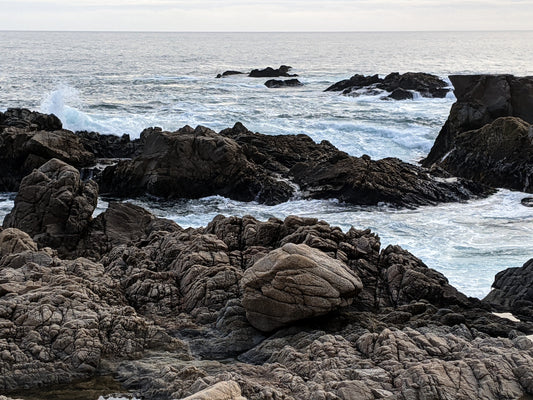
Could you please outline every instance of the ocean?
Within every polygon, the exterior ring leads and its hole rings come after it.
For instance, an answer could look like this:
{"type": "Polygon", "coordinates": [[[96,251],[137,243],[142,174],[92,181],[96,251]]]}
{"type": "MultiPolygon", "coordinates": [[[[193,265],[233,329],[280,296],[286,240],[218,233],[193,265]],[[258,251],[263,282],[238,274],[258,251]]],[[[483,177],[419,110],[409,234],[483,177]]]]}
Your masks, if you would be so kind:
{"type": "MultiPolygon", "coordinates": [[[[355,157],[367,154],[373,158],[396,157],[414,164],[428,153],[455,99],[452,93],[445,99],[418,98],[402,101],[384,101],[375,96],[347,97],[323,90],[333,83],[357,73],[386,75],[391,72],[429,72],[447,79],[448,74],[509,73],[520,76],[533,75],[533,32],[266,33],[0,32],[0,111],[12,107],[23,107],[58,115],[67,129],[96,131],[108,134],[138,136],[144,128],[156,125],[173,131],[185,125],[203,125],[218,131],[241,121],[248,129],[266,134],[307,134],[316,141],[326,140],[355,157]],[[238,76],[216,79],[216,75],[227,70],[249,71],[254,68],[277,67],[282,64],[290,65],[304,86],[296,88],[269,89],[264,86],[265,79],[238,76]]],[[[387,206],[359,207],[334,201],[297,199],[275,206],[238,202],[217,196],[201,199],[156,203],[145,200],[134,200],[159,216],[172,219],[184,227],[204,226],[216,215],[252,215],[261,220],[274,216],[280,218],[293,214],[320,218],[345,230],[353,226],[360,229],[370,228],[381,237],[382,245],[399,244],[445,275],[453,285],[468,295],[482,298],[488,293],[496,273],[508,267],[518,267],[533,256],[533,209],[519,204],[525,193],[501,190],[489,198],[415,209],[395,209],[387,206]]],[[[0,193],[0,222],[13,205],[14,193],[0,193]]],[[[105,210],[106,202],[102,198],[96,213],[105,210]]]]}

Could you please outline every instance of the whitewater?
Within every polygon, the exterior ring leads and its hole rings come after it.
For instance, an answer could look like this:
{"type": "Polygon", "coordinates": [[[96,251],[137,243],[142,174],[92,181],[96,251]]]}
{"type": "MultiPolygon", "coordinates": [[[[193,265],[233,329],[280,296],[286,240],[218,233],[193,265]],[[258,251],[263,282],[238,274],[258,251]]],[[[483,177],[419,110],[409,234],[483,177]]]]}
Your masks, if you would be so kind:
{"type": "MultiPolygon", "coordinates": [[[[340,149],[354,156],[368,155],[374,159],[396,157],[415,164],[428,153],[455,99],[452,93],[445,99],[416,98],[404,101],[383,101],[377,96],[348,97],[323,90],[333,83],[357,73],[366,74],[415,71],[437,74],[446,80],[450,73],[510,73],[521,76],[533,74],[533,32],[490,32],[394,33],[275,33],[174,33],[0,32],[0,111],[12,107],[23,107],[58,115],[66,129],[95,131],[105,134],[138,136],[145,127],[156,126],[173,131],[185,125],[204,125],[217,131],[232,126],[239,120],[250,130],[266,134],[306,134],[316,141],[328,140],[340,149]],[[304,86],[297,88],[269,89],[264,86],[265,79],[238,76],[216,79],[216,75],[226,70],[249,71],[254,68],[277,67],[282,64],[290,65],[304,86]]],[[[397,244],[409,250],[429,266],[443,272],[453,285],[468,295],[482,298],[487,294],[497,272],[509,267],[519,267],[532,256],[533,209],[519,204],[525,193],[500,190],[491,197],[460,204],[445,204],[414,209],[395,209],[384,204],[374,207],[361,207],[323,200],[294,200],[274,206],[238,202],[217,196],[196,200],[157,202],[142,199],[133,201],[160,216],[172,219],[184,227],[204,226],[216,215],[251,215],[261,220],[276,217],[282,219],[291,214],[319,218],[346,231],[352,226],[359,229],[370,228],[380,236],[382,245],[397,244]]],[[[0,221],[13,206],[14,193],[0,193],[0,221]]],[[[95,215],[105,209],[108,199],[100,199],[95,215]]]]}

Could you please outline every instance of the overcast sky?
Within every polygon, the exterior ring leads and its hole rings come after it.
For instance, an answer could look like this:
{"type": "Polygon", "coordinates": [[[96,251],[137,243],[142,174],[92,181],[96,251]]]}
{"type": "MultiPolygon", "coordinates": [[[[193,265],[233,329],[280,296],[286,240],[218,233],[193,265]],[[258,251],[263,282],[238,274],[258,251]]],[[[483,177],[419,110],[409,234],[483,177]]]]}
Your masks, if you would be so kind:
{"type": "Polygon", "coordinates": [[[390,31],[431,30],[533,30],[533,0],[334,0],[325,1],[311,0],[268,0],[262,1],[224,0],[46,0],[0,0],[0,30],[97,30],[156,31],[390,31]]]}

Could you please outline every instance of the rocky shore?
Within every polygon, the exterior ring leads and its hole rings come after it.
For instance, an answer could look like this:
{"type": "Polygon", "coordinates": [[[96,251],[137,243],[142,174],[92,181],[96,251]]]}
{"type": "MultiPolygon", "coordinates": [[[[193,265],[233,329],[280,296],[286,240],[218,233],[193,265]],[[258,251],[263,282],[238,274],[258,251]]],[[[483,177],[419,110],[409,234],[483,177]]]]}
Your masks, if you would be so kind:
{"type": "MultiPolygon", "coordinates": [[[[275,204],[291,198],[332,198],[363,205],[385,202],[402,208],[488,195],[495,185],[480,176],[488,149],[497,137],[504,137],[503,159],[532,156],[526,140],[530,131],[523,113],[489,121],[476,129],[475,137],[487,147],[473,145],[457,131],[453,139],[454,159],[468,159],[478,167],[467,179],[454,179],[451,164],[411,165],[396,159],[373,160],[343,153],[327,142],[316,143],[304,135],[269,136],[249,131],[241,123],[217,133],[205,127],[185,127],[173,133],[156,128],[145,129],[139,139],[66,131],[56,117],[15,108],[0,114],[0,190],[18,191],[13,208],[0,229],[0,395],[17,397],[22,389],[41,388],[109,375],[122,384],[124,389],[145,399],[305,399],[324,400],[357,399],[517,399],[533,392],[533,325],[533,260],[497,274],[493,291],[483,300],[466,297],[449,284],[445,277],[399,246],[382,247],[378,235],[367,229],[342,230],[316,218],[291,217],[259,221],[251,217],[215,217],[206,227],[185,229],[132,204],[114,201],[103,213],[93,218],[98,196],[103,192],[122,198],[149,194],[166,198],[197,197],[218,194],[237,199],[275,204]]],[[[529,180],[529,175],[515,173],[520,169],[500,168],[501,173],[529,180]]],[[[459,115],[453,108],[447,126],[458,126],[459,115]]],[[[461,105],[461,85],[456,94],[461,105]]]]}

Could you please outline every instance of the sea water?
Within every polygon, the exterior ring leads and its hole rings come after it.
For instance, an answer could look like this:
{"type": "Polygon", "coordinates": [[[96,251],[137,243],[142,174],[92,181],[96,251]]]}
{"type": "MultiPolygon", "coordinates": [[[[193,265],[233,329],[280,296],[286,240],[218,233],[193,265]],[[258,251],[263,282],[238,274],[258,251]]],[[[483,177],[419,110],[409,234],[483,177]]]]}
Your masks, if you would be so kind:
{"type": "MultiPolygon", "coordinates": [[[[416,98],[404,101],[382,101],[379,96],[347,97],[323,90],[333,83],[357,73],[364,74],[417,71],[436,74],[447,80],[450,73],[510,73],[521,76],[533,74],[533,32],[275,33],[192,33],[0,32],[0,111],[12,107],[24,107],[58,115],[67,129],[96,131],[108,134],[138,136],[144,128],[155,125],[173,131],[185,125],[204,125],[218,131],[240,121],[249,129],[266,134],[307,134],[316,141],[327,140],[353,156],[369,155],[374,159],[393,156],[414,164],[428,153],[455,100],[452,94],[443,99],[416,98]],[[268,89],[263,85],[267,79],[238,76],[216,79],[216,75],[230,69],[247,72],[254,68],[277,67],[282,64],[290,65],[304,86],[296,88],[268,89]]],[[[345,230],[352,226],[359,229],[370,228],[380,236],[383,245],[398,244],[420,257],[427,265],[444,273],[452,284],[468,295],[482,297],[488,293],[496,272],[509,267],[519,267],[532,256],[533,209],[520,205],[524,193],[501,190],[489,198],[414,209],[397,209],[386,206],[360,207],[324,200],[294,200],[274,206],[238,202],[217,196],[202,199],[165,202],[134,201],[160,216],[171,218],[183,226],[204,226],[216,215],[252,215],[261,220],[293,214],[320,218],[345,230]]],[[[15,194],[3,193],[0,197],[0,221],[12,206],[15,194]]],[[[97,213],[105,209],[106,203],[102,198],[97,213]]]]}

